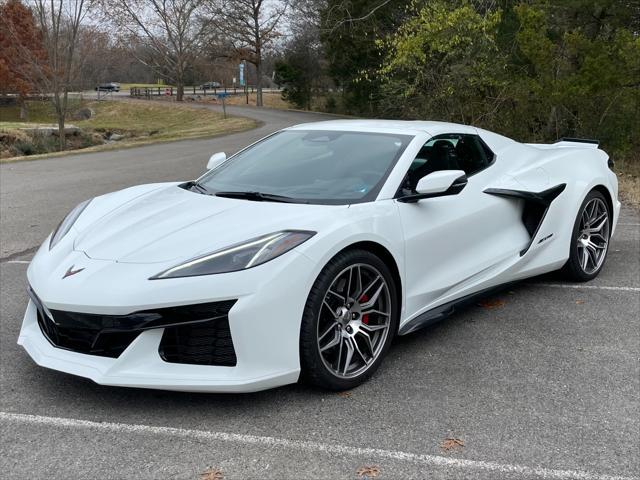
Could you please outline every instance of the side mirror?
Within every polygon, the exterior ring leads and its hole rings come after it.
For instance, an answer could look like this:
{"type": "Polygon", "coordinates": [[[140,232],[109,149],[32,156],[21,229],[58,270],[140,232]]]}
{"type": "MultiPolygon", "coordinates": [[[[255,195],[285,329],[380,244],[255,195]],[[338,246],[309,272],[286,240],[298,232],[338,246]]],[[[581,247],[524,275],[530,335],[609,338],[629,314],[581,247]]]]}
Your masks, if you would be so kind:
{"type": "Polygon", "coordinates": [[[417,193],[398,198],[398,201],[406,203],[413,203],[423,199],[457,194],[467,185],[467,178],[465,172],[461,170],[443,170],[433,172],[420,179],[417,184],[416,189],[417,193]]]}
{"type": "Polygon", "coordinates": [[[226,154],[223,152],[219,152],[214,154],[213,154],[208,161],[207,166],[207,170],[211,170],[215,168],[221,164],[226,160],[226,154]]]}

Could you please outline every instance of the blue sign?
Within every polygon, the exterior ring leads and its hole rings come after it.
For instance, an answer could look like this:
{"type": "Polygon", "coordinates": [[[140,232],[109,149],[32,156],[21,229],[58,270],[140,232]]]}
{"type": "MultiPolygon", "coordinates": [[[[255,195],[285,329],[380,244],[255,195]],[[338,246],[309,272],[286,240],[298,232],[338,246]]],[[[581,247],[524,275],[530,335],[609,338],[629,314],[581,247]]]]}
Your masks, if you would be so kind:
{"type": "Polygon", "coordinates": [[[242,62],[239,66],[239,84],[240,86],[244,86],[245,85],[244,74],[244,70],[245,66],[242,62]]]}

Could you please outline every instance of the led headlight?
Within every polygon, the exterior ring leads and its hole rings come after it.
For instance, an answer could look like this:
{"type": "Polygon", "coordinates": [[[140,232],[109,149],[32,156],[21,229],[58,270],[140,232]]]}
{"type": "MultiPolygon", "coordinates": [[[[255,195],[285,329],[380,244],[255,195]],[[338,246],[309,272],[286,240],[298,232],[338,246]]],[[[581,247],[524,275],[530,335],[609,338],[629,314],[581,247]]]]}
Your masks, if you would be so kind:
{"type": "Polygon", "coordinates": [[[160,273],[149,279],[175,278],[225,273],[247,269],[267,262],[285,253],[301,244],[313,236],[317,232],[309,231],[286,230],[262,236],[194,258],[160,273]]]}
{"type": "Polygon", "coordinates": [[[60,223],[54,231],[51,237],[49,247],[49,251],[68,233],[72,226],[84,210],[88,205],[92,199],[90,199],[81,203],[74,208],[60,223]]]}

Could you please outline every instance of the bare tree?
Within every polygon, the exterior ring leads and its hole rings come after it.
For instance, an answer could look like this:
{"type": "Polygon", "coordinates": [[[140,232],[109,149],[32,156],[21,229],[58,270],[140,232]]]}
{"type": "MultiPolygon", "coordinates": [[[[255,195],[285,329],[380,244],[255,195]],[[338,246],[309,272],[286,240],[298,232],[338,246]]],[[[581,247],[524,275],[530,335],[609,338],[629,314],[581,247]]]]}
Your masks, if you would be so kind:
{"type": "Polygon", "coordinates": [[[187,69],[192,65],[197,54],[208,23],[198,12],[204,0],[104,0],[105,9],[109,15],[121,29],[123,34],[136,47],[131,49],[132,54],[144,64],[154,69],[156,73],[174,83],[177,88],[177,101],[183,101],[185,76],[187,69]]]}
{"type": "Polygon", "coordinates": [[[5,26],[15,40],[13,50],[17,56],[21,57],[21,63],[38,91],[51,99],[57,119],[60,151],[65,148],[65,119],[69,110],[68,94],[77,77],[77,54],[78,34],[91,0],[30,0],[30,5],[42,42],[42,48],[33,49],[33,45],[20,41],[20,33],[15,29],[20,27],[9,21],[5,26]]]}
{"type": "Polygon", "coordinates": [[[224,54],[240,60],[246,60],[255,66],[257,75],[256,86],[257,93],[256,106],[263,106],[262,84],[263,68],[263,54],[281,34],[279,28],[289,5],[289,0],[207,0],[212,17],[213,30],[223,42],[228,42],[230,51],[224,54]]]}

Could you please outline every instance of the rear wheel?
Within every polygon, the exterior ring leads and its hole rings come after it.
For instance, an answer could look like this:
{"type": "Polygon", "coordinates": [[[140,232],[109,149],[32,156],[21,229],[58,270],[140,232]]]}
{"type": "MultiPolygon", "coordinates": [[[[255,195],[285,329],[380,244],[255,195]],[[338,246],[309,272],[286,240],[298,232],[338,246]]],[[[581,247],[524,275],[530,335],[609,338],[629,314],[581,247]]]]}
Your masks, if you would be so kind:
{"type": "Polygon", "coordinates": [[[593,279],[598,275],[604,264],[608,250],[610,238],[611,216],[606,200],[600,192],[593,190],[587,196],[582,204],[575,222],[571,242],[569,259],[562,270],[570,280],[583,282],[593,279]]]}
{"type": "Polygon", "coordinates": [[[364,250],[351,250],[339,254],[327,264],[318,277],[307,300],[302,321],[300,346],[303,379],[328,389],[341,390],[352,388],[362,383],[377,370],[397,330],[398,312],[397,294],[393,278],[388,268],[376,255],[364,250]]]}

